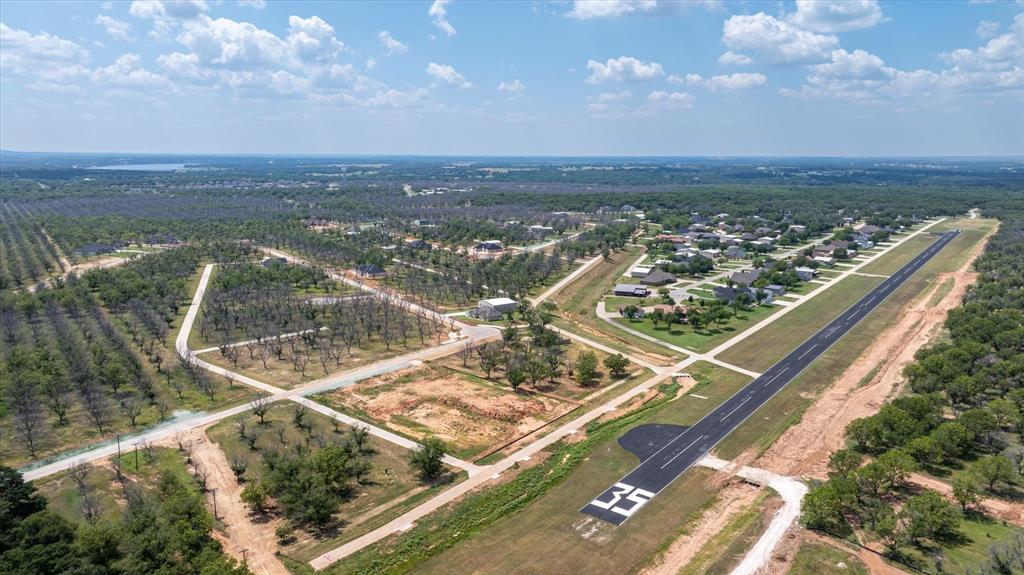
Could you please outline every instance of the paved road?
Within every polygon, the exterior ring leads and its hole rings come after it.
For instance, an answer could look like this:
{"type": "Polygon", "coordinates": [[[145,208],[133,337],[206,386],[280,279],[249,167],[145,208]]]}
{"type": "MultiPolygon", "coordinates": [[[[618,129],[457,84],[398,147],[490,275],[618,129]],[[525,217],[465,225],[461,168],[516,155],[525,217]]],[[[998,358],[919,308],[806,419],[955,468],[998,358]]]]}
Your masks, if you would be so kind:
{"type": "Polygon", "coordinates": [[[781,390],[809,365],[844,335],[956,236],[957,230],[939,234],[939,239],[788,355],[723,403],[693,426],[671,438],[659,449],[623,478],[581,509],[585,513],[617,525],[622,524],[652,498],[703,457],[716,445],[781,390]]]}

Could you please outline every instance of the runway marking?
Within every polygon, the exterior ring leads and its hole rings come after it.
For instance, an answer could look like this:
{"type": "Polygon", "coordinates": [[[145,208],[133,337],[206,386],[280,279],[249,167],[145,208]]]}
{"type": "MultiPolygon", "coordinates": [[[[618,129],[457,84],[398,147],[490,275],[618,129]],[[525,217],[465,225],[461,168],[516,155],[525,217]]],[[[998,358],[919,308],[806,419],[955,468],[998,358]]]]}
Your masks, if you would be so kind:
{"type": "Polygon", "coordinates": [[[817,344],[814,344],[809,348],[802,354],[798,357],[798,359],[802,359],[807,355],[814,349],[817,347],[817,344]]]}
{"type": "Polygon", "coordinates": [[[723,417],[722,417],[720,421],[724,421],[740,408],[746,403],[750,400],[750,396],[745,399],[738,405],[734,408],[727,414],[723,417]]]}
{"type": "Polygon", "coordinates": [[[660,468],[663,469],[673,462],[677,458],[690,448],[696,443],[707,436],[700,436],[692,442],[685,448],[679,452],[660,468]]]}
{"type": "Polygon", "coordinates": [[[708,398],[708,397],[696,394],[691,393],[690,396],[701,399],[707,400],[708,398]]]}

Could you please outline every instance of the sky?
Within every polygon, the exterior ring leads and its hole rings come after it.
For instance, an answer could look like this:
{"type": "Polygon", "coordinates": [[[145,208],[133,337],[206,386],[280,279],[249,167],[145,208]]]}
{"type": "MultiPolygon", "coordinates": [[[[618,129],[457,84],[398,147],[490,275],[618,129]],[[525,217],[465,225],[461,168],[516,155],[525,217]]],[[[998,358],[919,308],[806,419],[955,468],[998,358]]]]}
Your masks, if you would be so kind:
{"type": "Polygon", "coordinates": [[[73,2],[5,2],[0,3],[0,149],[21,151],[142,153],[661,156],[972,156],[1024,156],[1024,1],[704,1],[622,0],[531,2],[444,0],[417,2],[276,2],[272,0],[73,2]]]}

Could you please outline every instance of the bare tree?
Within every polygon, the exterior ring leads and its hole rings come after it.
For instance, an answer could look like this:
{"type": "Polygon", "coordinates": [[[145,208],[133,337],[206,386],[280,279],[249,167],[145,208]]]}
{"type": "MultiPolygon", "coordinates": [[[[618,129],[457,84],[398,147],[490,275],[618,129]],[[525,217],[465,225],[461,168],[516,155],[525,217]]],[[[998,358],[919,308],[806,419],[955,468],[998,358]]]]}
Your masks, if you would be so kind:
{"type": "Polygon", "coordinates": [[[473,354],[474,350],[472,343],[468,342],[464,342],[459,348],[457,353],[462,361],[463,367],[468,367],[468,362],[471,358],[473,354]]]}
{"type": "Polygon", "coordinates": [[[132,427],[135,427],[137,419],[142,413],[144,406],[143,401],[133,394],[122,400],[121,405],[124,412],[128,418],[132,427]]]}
{"type": "Polygon", "coordinates": [[[15,431],[25,444],[33,458],[35,457],[45,433],[44,425],[45,421],[36,396],[27,386],[19,385],[13,394],[13,400],[11,406],[13,413],[13,424],[15,431]]]}
{"type": "Polygon", "coordinates": [[[243,482],[245,473],[247,469],[247,460],[245,455],[232,455],[229,463],[233,473],[236,477],[236,481],[240,483],[243,482]]]}
{"type": "Polygon", "coordinates": [[[250,407],[254,415],[256,415],[260,420],[260,424],[266,424],[265,417],[270,408],[270,400],[264,396],[255,399],[250,403],[250,407]]]}

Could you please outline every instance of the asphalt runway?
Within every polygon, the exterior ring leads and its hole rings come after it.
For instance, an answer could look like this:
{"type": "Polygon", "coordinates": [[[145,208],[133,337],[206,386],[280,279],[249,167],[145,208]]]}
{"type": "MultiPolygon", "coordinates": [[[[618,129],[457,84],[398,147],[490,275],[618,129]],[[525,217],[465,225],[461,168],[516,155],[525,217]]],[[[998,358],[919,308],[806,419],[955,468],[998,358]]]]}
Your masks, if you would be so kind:
{"type": "Polygon", "coordinates": [[[620,526],[680,475],[702,458],[722,440],[789,383],[802,371],[844,335],[956,236],[959,231],[941,233],[936,241],[785,357],[716,408],[694,425],[669,436],[663,426],[651,426],[645,435],[643,425],[626,434],[624,447],[642,445],[644,449],[629,449],[641,458],[641,463],[623,478],[587,504],[579,511],[620,526]],[[654,440],[662,445],[652,451],[651,444],[654,440]]]}

